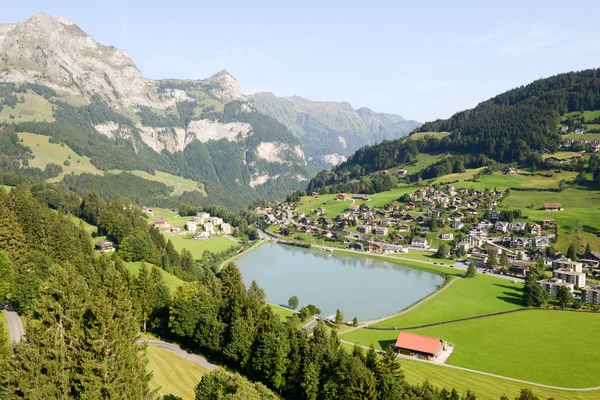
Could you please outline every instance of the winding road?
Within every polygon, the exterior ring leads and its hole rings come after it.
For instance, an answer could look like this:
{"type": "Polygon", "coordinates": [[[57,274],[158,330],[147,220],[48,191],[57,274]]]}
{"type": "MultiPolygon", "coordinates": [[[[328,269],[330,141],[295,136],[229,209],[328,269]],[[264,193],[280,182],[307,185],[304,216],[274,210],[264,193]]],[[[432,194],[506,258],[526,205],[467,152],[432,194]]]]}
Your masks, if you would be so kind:
{"type": "Polygon", "coordinates": [[[18,314],[9,307],[11,306],[7,306],[2,309],[2,311],[6,318],[8,323],[10,339],[14,342],[20,342],[25,334],[23,326],[22,321],[18,314]]]}

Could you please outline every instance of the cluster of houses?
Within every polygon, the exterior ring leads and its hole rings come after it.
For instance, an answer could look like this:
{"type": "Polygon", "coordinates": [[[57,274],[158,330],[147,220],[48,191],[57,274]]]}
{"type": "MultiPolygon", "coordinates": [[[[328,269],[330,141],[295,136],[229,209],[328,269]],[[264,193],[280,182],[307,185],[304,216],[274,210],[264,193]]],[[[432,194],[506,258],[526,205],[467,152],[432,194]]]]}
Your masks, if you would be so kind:
{"type": "Polygon", "coordinates": [[[567,287],[571,293],[575,293],[576,288],[580,291],[580,297],[582,302],[600,305],[600,285],[596,284],[588,285],[586,279],[587,274],[591,274],[594,269],[597,268],[600,261],[600,253],[593,251],[589,254],[586,254],[582,262],[574,261],[567,258],[562,258],[552,261],[552,278],[539,280],[537,283],[553,297],[557,297],[562,287],[567,287]],[[584,272],[584,263],[588,272],[584,272]]]}
{"type": "MultiPolygon", "coordinates": [[[[597,152],[600,148],[600,139],[595,139],[589,140],[582,138],[573,140],[574,139],[568,138],[561,141],[561,149],[568,150],[574,148],[580,149],[584,149],[589,146],[593,152],[597,152]]],[[[573,157],[576,158],[578,157],[573,157]]]]}
{"type": "MultiPolygon", "coordinates": [[[[223,222],[222,218],[212,216],[208,213],[202,212],[197,213],[196,217],[187,222],[184,227],[187,232],[194,235],[195,239],[207,239],[218,234],[232,234],[231,224],[223,222]]],[[[158,228],[164,228],[166,233],[181,233],[181,227],[170,227],[169,223],[163,217],[154,217],[154,226],[158,228]]]]}

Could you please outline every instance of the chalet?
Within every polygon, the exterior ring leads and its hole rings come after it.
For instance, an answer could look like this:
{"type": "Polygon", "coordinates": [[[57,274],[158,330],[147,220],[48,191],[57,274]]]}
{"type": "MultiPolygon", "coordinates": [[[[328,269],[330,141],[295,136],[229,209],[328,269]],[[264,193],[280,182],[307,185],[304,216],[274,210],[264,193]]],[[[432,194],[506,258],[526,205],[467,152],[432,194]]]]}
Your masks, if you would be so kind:
{"type": "Polygon", "coordinates": [[[427,248],[429,247],[427,241],[427,239],[421,238],[413,238],[411,242],[411,247],[422,248],[427,248]]]}
{"type": "Polygon", "coordinates": [[[495,225],[490,222],[485,220],[484,220],[480,222],[479,222],[477,226],[478,229],[482,230],[486,230],[493,229],[491,228],[495,225]]]}
{"type": "Polygon", "coordinates": [[[360,208],[361,207],[357,204],[354,203],[349,206],[349,210],[355,212],[359,210],[360,208]]]}
{"type": "Polygon", "coordinates": [[[392,241],[394,244],[398,244],[404,240],[404,237],[401,235],[397,234],[393,236],[392,241]]]}
{"type": "Polygon", "coordinates": [[[423,223],[427,222],[427,217],[423,215],[421,215],[416,218],[416,222],[419,224],[425,224],[423,223]]]}
{"type": "Polygon", "coordinates": [[[499,220],[501,216],[501,213],[498,211],[491,211],[490,214],[490,219],[493,220],[499,220]]]}
{"type": "Polygon", "coordinates": [[[358,242],[353,242],[355,243],[351,243],[349,246],[350,249],[360,251],[364,251],[364,246],[362,243],[358,242]]]}
{"type": "Polygon", "coordinates": [[[101,240],[95,244],[95,250],[102,252],[110,252],[115,251],[114,243],[110,241],[103,239],[101,240]]]}
{"type": "Polygon", "coordinates": [[[378,174],[383,175],[389,175],[389,171],[387,170],[383,170],[378,172],[380,173],[378,174]]]}
{"type": "Polygon", "coordinates": [[[169,226],[169,225],[166,220],[161,217],[156,217],[154,220],[154,226],[158,228],[165,228],[169,226]]]}
{"type": "Polygon", "coordinates": [[[571,147],[573,143],[573,140],[571,138],[567,138],[561,142],[561,146],[567,148],[571,147]]]}
{"type": "Polygon", "coordinates": [[[396,352],[406,356],[410,356],[431,361],[436,359],[444,351],[448,349],[448,343],[438,338],[419,335],[403,331],[399,335],[394,347],[396,352]]]}
{"type": "Polygon", "coordinates": [[[529,264],[519,263],[513,263],[508,265],[508,272],[512,275],[520,277],[525,277],[529,271],[531,269],[530,268],[529,264]]]}
{"type": "Polygon", "coordinates": [[[329,229],[333,227],[334,225],[334,221],[328,218],[323,218],[322,223],[322,224],[324,227],[329,229]]]}
{"type": "Polygon", "coordinates": [[[466,212],[469,214],[474,215],[478,214],[478,211],[475,209],[471,207],[470,207],[466,209],[466,212]]]}
{"type": "Polygon", "coordinates": [[[319,197],[319,193],[317,192],[312,192],[311,196],[314,198],[318,198],[319,197]]]}
{"type": "Polygon", "coordinates": [[[562,125],[564,126],[561,126],[560,131],[563,133],[567,133],[569,129],[570,128],[566,125],[562,125]]]}
{"type": "Polygon", "coordinates": [[[464,214],[461,212],[453,212],[455,213],[451,214],[451,218],[455,221],[460,221],[464,218],[464,214]]]}
{"type": "Polygon", "coordinates": [[[430,232],[430,228],[428,227],[419,227],[418,230],[419,234],[426,234],[430,232]]]}
{"type": "Polygon", "coordinates": [[[320,216],[327,213],[327,210],[325,208],[321,207],[320,207],[313,211],[314,216],[315,215],[320,216]]]}
{"type": "Polygon", "coordinates": [[[546,236],[537,236],[532,239],[532,243],[534,247],[541,248],[549,247],[550,245],[550,239],[546,236]]]}
{"type": "Polygon", "coordinates": [[[408,225],[402,224],[398,226],[397,229],[398,232],[409,232],[410,230],[410,226],[408,225]]]}
{"type": "Polygon", "coordinates": [[[399,175],[406,175],[408,174],[408,170],[404,169],[399,169],[398,172],[399,175]]]}
{"type": "Polygon", "coordinates": [[[452,212],[456,212],[458,209],[458,207],[454,205],[450,205],[447,209],[448,209],[448,211],[452,212]]]}
{"type": "Polygon", "coordinates": [[[508,175],[515,175],[516,173],[516,169],[512,167],[511,167],[507,168],[507,169],[505,173],[508,175]]]}
{"type": "Polygon", "coordinates": [[[543,227],[546,228],[553,227],[554,225],[554,219],[542,219],[542,221],[541,222],[543,227]]]}
{"type": "Polygon", "coordinates": [[[582,128],[577,128],[573,131],[577,134],[582,134],[584,133],[584,129],[582,128]]]}
{"type": "Polygon", "coordinates": [[[389,226],[393,224],[392,220],[388,218],[384,218],[378,223],[382,226],[389,226]]]}
{"type": "Polygon", "coordinates": [[[154,215],[154,210],[149,208],[145,206],[143,208],[142,206],[142,211],[151,215],[154,215]]]}
{"type": "Polygon", "coordinates": [[[464,227],[464,223],[460,221],[455,221],[450,225],[455,229],[462,229],[464,227]]]}
{"type": "Polygon", "coordinates": [[[512,248],[525,248],[529,246],[529,241],[527,238],[519,237],[515,237],[517,238],[512,238],[510,244],[512,248]]]}
{"type": "Polygon", "coordinates": [[[505,233],[507,232],[509,227],[509,223],[504,221],[497,221],[494,226],[494,230],[505,233]]]}
{"type": "Polygon", "coordinates": [[[404,208],[408,210],[414,210],[415,206],[416,205],[412,202],[408,202],[404,204],[404,208]]]}
{"type": "Polygon", "coordinates": [[[569,163],[569,160],[552,156],[546,159],[546,162],[553,164],[565,164],[569,163]]]}
{"type": "Polygon", "coordinates": [[[373,242],[370,242],[369,245],[369,251],[375,253],[380,254],[382,253],[384,248],[383,245],[378,244],[373,242]]]}
{"type": "Polygon", "coordinates": [[[600,261],[600,252],[595,251],[591,251],[591,252],[585,254],[584,257],[587,260],[596,261],[600,261]]]}
{"type": "Polygon", "coordinates": [[[167,233],[179,233],[181,232],[181,228],[179,227],[172,227],[165,229],[166,234],[167,233]]]}
{"type": "Polygon", "coordinates": [[[369,201],[370,199],[367,195],[363,194],[355,194],[353,197],[354,201],[355,200],[369,201]]]}
{"type": "Polygon", "coordinates": [[[514,222],[509,225],[509,230],[512,232],[519,232],[524,231],[526,227],[526,223],[524,222],[514,222]]]}
{"type": "Polygon", "coordinates": [[[336,196],[336,200],[339,201],[344,201],[348,200],[348,197],[346,193],[340,193],[336,196]]]}
{"type": "Polygon", "coordinates": [[[546,203],[543,208],[544,208],[545,211],[562,211],[563,209],[561,204],[559,203],[546,203]]]}
{"type": "Polygon", "coordinates": [[[387,227],[379,226],[375,228],[375,234],[377,235],[384,236],[388,235],[388,229],[387,227]]]}
{"type": "Polygon", "coordinates": [[[450,233],[443,233],[441,236],[441,240],[447,241],[448,240],[453,240],[454,238],[454,237],[453,233],[449,232],[450,233]]]}
{"type": "Polygon", "coordinates": [[[372,229],[373,228],[369,225],[360,225],[358,228],[358,232],[365,234],[367,233],[371,233],[372,229]]]}
{"type": "Polygon", "coordinates": [[[266,214],[264,219],[266,223],[271,224],[275,224],[277,220],[277,218],[272,214],[266,214]]]}
{"type": "Polygon", "coordinates": [[[327,230],[325,230],[322,234],[324,237],[331,238],[333,237],[333,233],[331,231],[327,230]]]}
{"type": "Polygon", "coordinates": [[[541,226],[537,224],[533,224],[531,227],[530,232],[531,235],[537,235],[541,234],[542,230],[541,226]]]}

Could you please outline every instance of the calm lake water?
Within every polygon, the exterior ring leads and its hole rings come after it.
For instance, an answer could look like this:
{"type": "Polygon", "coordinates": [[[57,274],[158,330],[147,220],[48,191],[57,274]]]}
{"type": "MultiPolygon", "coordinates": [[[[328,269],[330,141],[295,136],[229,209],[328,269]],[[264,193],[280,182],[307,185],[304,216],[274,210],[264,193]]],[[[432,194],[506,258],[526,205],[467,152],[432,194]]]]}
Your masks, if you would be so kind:
{"type": "Polygon", "coordinates": [[[298,296],[301,305],[313,304],[320,308],[323,316],[330,316],[335,314],[337,308],[341,309],[346,320],[350,320],[355,316],[362,321],[390,315],[412,304],[436,290],[443,282],[443,278],[435,274],[393,264],[389,262],[366,258],[329,253],[285,245],[265,244],[258,249],[244,256],[236,261],[247,286],[254,280],[267,291],[267,300],[277,304],[285,304],[292,295],[298,296]]]}

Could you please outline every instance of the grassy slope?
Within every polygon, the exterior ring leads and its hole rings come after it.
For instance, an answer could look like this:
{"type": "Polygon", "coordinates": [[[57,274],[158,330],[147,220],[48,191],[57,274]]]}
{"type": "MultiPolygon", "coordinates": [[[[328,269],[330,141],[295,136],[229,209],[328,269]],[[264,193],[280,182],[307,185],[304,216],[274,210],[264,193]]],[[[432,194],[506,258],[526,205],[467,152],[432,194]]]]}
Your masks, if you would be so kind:
{"type": "MultiPolygon", "coordinates": [[[[50,103],[44,98],[30,91],[29,91],[23,95],[26,101],[23,103],[17,103],[14,109],[6,106],[0,113],[0,122],[15,123],[30,121],[46,121],[50,122],[54,121],[52,109],[52,104],[50,103]],[[15,115],[14,119],[10,118],[10,115],[15,115]]],[[[22,94],[18,92],[17,96],[19,100],[22,94]]]]}
{"type": "Polygon", "coordinates": [[[528,216],[530,221],[539,221],[545,218],[553,218],[559,227],[559,234],[557,248],[562,251],[566,251],[571,241],[581,237],[581,244],[589,243],[594,248],[600,247],[600,237],[597,233],[600,228],[600,192],[586,189],[567,189],[561,192],[514,191],[503,201],[503,208],[521,209],[524,215],[528,216]],[[541,210],[544,203],[561,203],[565,211],[555,212],[549,212],[541,210]],[[576,220],[581,220],[583,228],[579,235],[575,228],[576,220]]]}
{"type": "Polygon", "coordinates": [[[600,315],[596,314],[561,311],[541,311],[535,310],[421,329],[413,332],[443,338],[455,344],[455,349],[448,362],[450,364],[535,382],[566,387],[591,387],[600,385],[600,366],[595,352],[590,350],[600,347],[600,337],[596,334],[600,327],[600,315]]]}
{"type": "Polygon", "coordinates": [[[293,310],[285,308],[276,304],[270,303],[269,303],[274,313],[280,317],[280,319],[284,322],[288,320],[286,319],[296,313],[293,310]]]}
{"type": "MultiPolygon", "coordinates": [[[[159,268],[161,272],[165,285],[173,292],[180,286],[184,284],[184,281],[177,277],[159,268]]],[[[141,262],[125,262],[125,265],[129,272],[136,278],[139,274],[139,270],[141,266],[141,262]]],[[[148,268],[152,267],[152,264],[147,263],[148,268]]]]}
{"type": "MultiPolygon", "coordinates": [[[[178,196],[184,193],[184,192],[199,191],[205,195],[207,194],[204,190],[203,185],[190,179],[188,179],[160,171],[156,171],[154,175],[144,171],[135,170],[133,171],[127,171],[133,174],[147,180],[160,182],[165,184],[165,185],[173,188],[173,192],[171,192],[170,196],[178,196]]],[[[112,173],[118,173],[123,171],[117,170],[113,170],[112,173]]]]}
{"type": "Polygon", "coordinates": [[[432,137],[436,137],[440,139],[449,135],[451,133],[447,132],[418,132],[409,136],[409,139],[414,140],[423,139],[428,136],[432,137]]]}
{"type": "Polygon", "coordinates": [[[153,389],[158,389],[158,395],[163,396],[171,395],[180,397],[186,400],[192,400],[195,398],[194,391],[195,386],[199,383],[203,375],[208,374],[207,370],[188,360],[180,356],[171,353],[163,349],[152,346],[148,346],[147,354],[149,359],[148,370],[152,372],[152,378],[150,384],[153,389]]]}
{"type": "Polygon", "coordinates": [[[103,173],[91,164],[89,157],[78,155],[66,145],[64,147],[58,144],[48,142],[51,137],[42,135],[27,133],[18,133],[19,138],[23,139],[23,144],[28,147],[33,151],[34,158],[29,161],[30,166],[44,169],[48,164],[52,163],[60,165],[63,169],[63,173],[51,181],[61,181],[64,174],[74,173],[79,174],[86,172],[93,174],[99,174],[103,173]],[[65,160],[69,160],[71,166],[64,166],[63,163],[65,160]],[[68,158],[70,155],[71,159],[68,158]]]}
{"type": "Polygon", "coordinates": [[[195,259],[201,259],[204,251],[209,250],[214,253],[217,253],[228,249],[236,245],[236,241],[229,237],[221,236],[206,240],[196,240],[185,235],[171,234],[165,234],[166,238],[171,240],[176,249],[179,251],[184,248],[188,250],[192,254],[195,259]]]}

